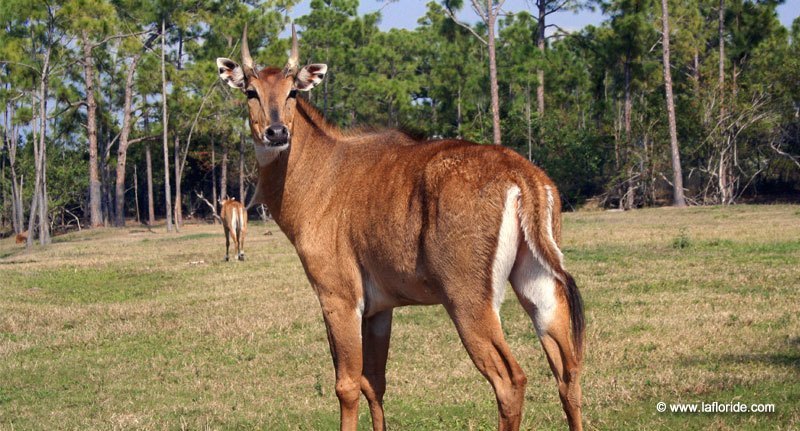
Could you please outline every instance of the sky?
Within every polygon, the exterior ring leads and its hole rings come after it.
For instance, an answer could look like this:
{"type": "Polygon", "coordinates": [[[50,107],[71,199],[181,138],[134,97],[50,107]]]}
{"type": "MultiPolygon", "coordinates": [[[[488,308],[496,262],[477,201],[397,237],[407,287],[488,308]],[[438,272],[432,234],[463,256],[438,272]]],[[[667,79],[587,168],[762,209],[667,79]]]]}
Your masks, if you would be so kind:
{"type": "MultiPolygon", "coordinates": [[[[381,10],[382,16],[382,21],[379,26],[383,30],[394,28],[414,29],[417,25],[417,20],[426,13],[426,4],[431,0],[402,0],[391,2],[379,0],[361,0],[359,12],[363,14],[381,10]]],[[[598,11],[591,11],[585,10],[576,14],[571,12],[559,12],[548,17],[548,22],[553,23],[566,30],[572,31],[581,29],[587,25],[597,25],[603,21],[603,15],[598,11]]],[[[779,18],[785,27],[790,27],[793,20],[800,15],[800,0],[786,0],[784,4],[778,7],[779,18]]],[[[506,0],[502,8],[507,12],[516,12],[524,10],[533,11],[532,0],[506,0]]],[[[475,24],[479,19],[468,6],[469,2],[464,2],[465,6],[458,16],[464,22],[475,24]]],[[[303,0],[288,14],[293,18],[308,14],[310,0],[303,0]]]]}

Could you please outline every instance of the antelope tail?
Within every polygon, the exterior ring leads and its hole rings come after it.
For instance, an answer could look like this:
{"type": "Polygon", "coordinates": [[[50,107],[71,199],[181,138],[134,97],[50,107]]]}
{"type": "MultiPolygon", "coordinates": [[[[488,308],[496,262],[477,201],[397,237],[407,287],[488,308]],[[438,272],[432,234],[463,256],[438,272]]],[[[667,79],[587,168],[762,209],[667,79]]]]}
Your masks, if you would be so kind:
{"type": "Polygon", "coordinates": [[[243,222],[243,214],[244,208],[240,207],[234,209],[234,219],[235,229],[237,241],[237,251],[238,253],[239,242],[241,239],[241,234],[243,222]]]}
{"type": "Polygon", "coordinates": [[[582,358],[585,327],[585,321],[583,301],[574,279],[563,267],[563,255],[558,245],[561,231],[561,206],[560,199],[555,188],[549,185],[538,186],[532,186],[526,181],[521,189],[521,198],[519,209],[519,217],[526,242],[535,257],[558,281],[557,285],[566,298],[569,309],[573,344],[578,358],[582,358]]]}

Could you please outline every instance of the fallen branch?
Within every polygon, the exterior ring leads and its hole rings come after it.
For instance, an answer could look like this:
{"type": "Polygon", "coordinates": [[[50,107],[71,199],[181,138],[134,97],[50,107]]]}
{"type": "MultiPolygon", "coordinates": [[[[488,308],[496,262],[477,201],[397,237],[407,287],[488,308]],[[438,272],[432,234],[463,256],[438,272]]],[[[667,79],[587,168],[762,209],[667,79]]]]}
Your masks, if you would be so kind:
{"type": "Polygon", "coordinates": [[[73,213],[66,208],[63,210],[74,218],[77,224],[78,230],[81,231],[82,229],[80,221],[78,217],[73,213]]]}
{"type": "Polygon", "coordinates": [[[202,193],[199,193],[195,190],[194,192],[199,199],[206,203],[206,204],[212,211],[213,217],[221,222],[222,222],[222,220],[217,211],[216,206],[207,200],[202,193]]]}
{"type": "Polygon", "coordinates": [[[800,157],[792,155],[792,154],[782,151],[779,146],[775,144],[774,140],[772,140],[769,145],[771,149],[775,151],[778,154],[787,158],[793,162],[800,169],[800,157]]]}

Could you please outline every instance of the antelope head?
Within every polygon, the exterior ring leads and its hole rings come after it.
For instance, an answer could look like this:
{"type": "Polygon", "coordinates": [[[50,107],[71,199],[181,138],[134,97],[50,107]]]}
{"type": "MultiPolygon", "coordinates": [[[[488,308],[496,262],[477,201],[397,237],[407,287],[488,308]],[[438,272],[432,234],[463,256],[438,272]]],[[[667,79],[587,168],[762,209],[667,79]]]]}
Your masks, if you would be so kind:
{"type": "Polygon", "coordinates": [[[262,166],[269,160],[273,160],[277,154],[289,148],[291,141],[293,120],[295,112],[297,91],[308,91],[321,82],[327,70],[327,64],[310,64],[300,68],[297,37],[293,23],[291,52],[285,66],[281,69],[269,67],[258,70],[250,54],[247,39],[247,25],[245,25],[242,38],[242,66],[227,58],[217,58],[219,78],[233,88],[239,89],[246,95],[249,112],[249,124],[259,157],[259,162],[262,166]]]}

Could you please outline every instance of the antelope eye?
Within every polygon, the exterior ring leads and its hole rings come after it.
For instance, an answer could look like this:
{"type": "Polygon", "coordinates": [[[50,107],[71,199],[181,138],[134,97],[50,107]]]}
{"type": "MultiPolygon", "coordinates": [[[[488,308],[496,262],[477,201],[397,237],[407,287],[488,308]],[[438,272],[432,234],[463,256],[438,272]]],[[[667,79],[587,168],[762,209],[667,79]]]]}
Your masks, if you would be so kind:
{"type": "Polygon", "coordinates": [[[246,91],[246,95],[248,99],[251,98],[256,98],[258,97],[258,93],[255,90],[251,89],[247,89],[246,91]]]}

